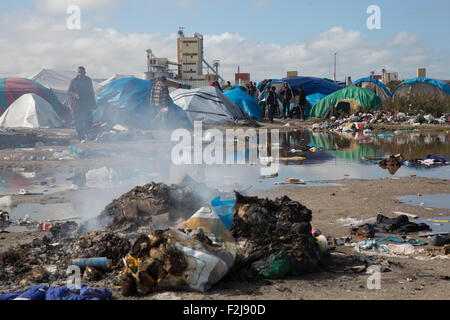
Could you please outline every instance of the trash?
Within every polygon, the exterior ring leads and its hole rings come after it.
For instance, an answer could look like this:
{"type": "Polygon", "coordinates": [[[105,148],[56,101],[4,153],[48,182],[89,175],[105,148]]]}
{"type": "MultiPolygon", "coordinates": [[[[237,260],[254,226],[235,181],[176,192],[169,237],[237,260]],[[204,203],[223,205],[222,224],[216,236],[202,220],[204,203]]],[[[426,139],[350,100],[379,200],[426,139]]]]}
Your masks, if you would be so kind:
{"type": "Polygon", "coordinates": [[[236,205],[233,216],[232,234],[239,244],[236,262],[230,275],[239,279],[255,276],[264,268],[275,254],[285,255],[289,257],[291,268],[289,274],[302,274],[315,271],[321,258],[319,245],[316,239],[311,234],[312,229],[311,224],[312,214],[310,210],[299,203],[287,197],[279,198],[274,200],[260,199],[256,197],[246,197],[236,192],[236,205]]]}
{"type": "Polygon", "coordinates": [[[326,237],[322,235],[316,238],[316,239],[319,245],[320,252],[325,253],[328,251],[328,242],[326,237]]]}
{"type": "Polygon", "coordinates": [[[288,178],[284,179],[287,180],[285,181],[291,184],[306,184],[305,181],[299,179],[293,178],[288,178]]]}
{"type": "Polygon", "coordinates": [[[187,219],[198,210],[199,207],[210,204],[204,198],[212,199],[220,193],[218,190],[211,190],[206,188],[202,185],[197,184],[187,177],[178,185],[169,186],[162,183],[151,183],[144,186],[139,186],[124,194],[107,205],[98,217],[88,220],[81,225],[79,232],[83,232],[87,230],[102,228],[112,231],[130,232],[136,231],[141,227],[151,228],[153,224],[152,217],[168,212],[170,221],[176,221],[179,219],[187,219]],[[198,195],[202,194],[202,198],[198,195]]]}
{"type": "Polygon", "coordinates": [[[450,244],[450,238],[449,234],[445,235],[436,235],[430,240],[430,244],[434,246],[444,246],[448,244],[450,244]]]}
{"type": "Polygon", "coordinates": [[[51,223],[47,222],[42,222],[39,226],[39,230],[44,231],[48,231],[54,226],[51,223]]]}
{"type": "Polygon", "coordinates": [[[232,220],[233,212],[236,202],[235,200],[222,201],[221,202],[220,197],[216,197],[216,198],[212,200],[211,205],[215,213],[221,218],[222,222],[226,225],[229,230],[231,230],[232,224],[232,220]]]}
{"type": "Polygon", "coordinates": [[[122,294],[126,296],[133,295],[138,291],[145,295],[153,291],[174,289],[179,290],[193,290],[204,292],[224,277],[233,265],[236,255],[236,249],[233,238],[227,228],[211,208],[203,207],[185,223],[186,228],[197,231],[194,238],[189,235],[178,230],[155,230],[148,236],[142,235],[135,241],[130,252],[123,260],[127,270],[122,279],[122,294]]]}
{"type": "Polygon", "coordinates": [[[41,148],[45,146],[43,142],[39,142],[35,143],[35,148],[41,148]]]}
{"type": "Polygon", "coordinates": [[[88,171],[85,176],[86,176],[86,183],[89,187],[89,185],[94,185],[100,183],[105,183],[115,181],[113,180],[117,178],[117,175],[113,168],[104,167],[102,168],[96,169],[88,171]]]}
{"type": "Polygon", "coordinates": [[[440,278],[440,279],[445,280],[450,280],[450,276],[441,275],[440,278]]]}
{"type": "Polygon", "coordinates": [[[311,232],[314,238],[316,238],[320,236],[321,235],[321,231],[320,230],[316,228],[312,228],[311,232]]]}
{"type": "Polygon", "coordinates": [[[274,174],[270,174],[261,176],[262,179],[267,179],[274,178],[278,177],[278,173],[272,173],[274,174]]]}
{"type": "Polygon", "coordinates": [[[72,265],[75,265],[84,268],[89,267],[93,267],[104,270],[108,270],[111,266],[111,262],[105,257],[101,257],[102,258],[77,259],[73,260],[72,261],[72,265]]]}
{"type": "Polygon", "coordinates": [[[112,298],[112,294],[109,290],[101,288],[90,288],[86,286],[82,286],[80,290],[73,287],[50,287],[46,285],[31,286],[26,292],[18,292],[0,295],[0,300],[30,300],[34,301],[39,300],[109,300],[112,298]]]}
{"type": "Polygon", "coordinates": [[[429,226],[423,223],[417,224],[409,221],[408,217],[406,215],[402,215],[394,219],[388,218],[378,213],[376,225],[381,228],[385,231],[389,232],[402,233],[414,232],[428,230],[431,228],[429,226]]]}

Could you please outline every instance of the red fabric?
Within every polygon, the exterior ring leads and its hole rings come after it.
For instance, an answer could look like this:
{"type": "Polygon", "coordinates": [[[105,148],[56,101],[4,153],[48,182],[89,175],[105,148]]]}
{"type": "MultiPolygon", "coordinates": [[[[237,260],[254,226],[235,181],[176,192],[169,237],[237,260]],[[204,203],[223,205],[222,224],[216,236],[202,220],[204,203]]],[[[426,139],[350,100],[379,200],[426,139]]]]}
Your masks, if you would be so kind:
{"type": "Polygon", "coordinates": [[[5,93],[7,105],[8,107],[24,94],[33,93],[38,95],[45,100],[50,103],[47,96],[46,92],[36,85],[25,79],[13,78],[8,78],[5,83],[5,93]]]}

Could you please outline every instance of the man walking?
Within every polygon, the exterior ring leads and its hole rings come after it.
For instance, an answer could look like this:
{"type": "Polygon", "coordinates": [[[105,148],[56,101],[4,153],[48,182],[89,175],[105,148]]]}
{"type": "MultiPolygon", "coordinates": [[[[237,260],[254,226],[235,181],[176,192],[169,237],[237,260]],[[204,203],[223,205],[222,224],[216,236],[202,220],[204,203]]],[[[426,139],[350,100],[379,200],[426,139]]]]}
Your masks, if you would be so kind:
{"type": "Polygon", "coordinates": [[[74,113],[75,125],[79,139],[84,143],[88,138],[88,134],[92,126],[92,112],[96,107],[95,95],[91,78],[86,76],[86,69],[80,65],[77,72],[78,74],[70,83],[68,91],[70,98],[70,106],[74,113]]]}

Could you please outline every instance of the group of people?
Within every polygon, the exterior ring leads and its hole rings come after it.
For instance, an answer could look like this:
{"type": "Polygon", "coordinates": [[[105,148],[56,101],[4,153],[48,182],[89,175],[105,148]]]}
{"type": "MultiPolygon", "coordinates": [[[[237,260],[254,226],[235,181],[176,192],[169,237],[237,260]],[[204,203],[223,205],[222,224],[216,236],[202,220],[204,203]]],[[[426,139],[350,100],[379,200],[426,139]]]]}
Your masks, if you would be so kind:
{"type": "Polygon", "coordinates": [[[305,108],[307,104],[306,95],[301,85],[297,86],[297,94],[294,95],[294,93],[287,83],[284,83],[282,88],[277,94],[277,90],[275,86],[271,86],[270,81],[265,79],[262,83],[259,89],[260,94],[259,99],[264,111],[264,118],[272,123],[273,123],[274,114],[276,113],[277,108],[281,107],[282,111],[280,118],[284,119],[295,118],[305,120],[305,108]],[[281,102],[282,106],[279,106],[279,101],[281,102]],[[261,103],[263,99],[266,102],[261,103]]]}

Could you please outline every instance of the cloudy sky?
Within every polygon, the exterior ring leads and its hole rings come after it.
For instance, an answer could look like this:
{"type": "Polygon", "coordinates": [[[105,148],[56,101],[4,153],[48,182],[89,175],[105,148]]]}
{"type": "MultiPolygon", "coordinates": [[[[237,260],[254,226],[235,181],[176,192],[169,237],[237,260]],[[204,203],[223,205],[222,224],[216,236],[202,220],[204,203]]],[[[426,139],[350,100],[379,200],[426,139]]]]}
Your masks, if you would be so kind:
{"type": "Polygon", "coordinates": [[[15,76],[29,77],[44,68],[63,70],[73,70],[79,65],[86,65],[89,75],[96,78],[106,78],[115,73],[140,75],[146,69],[145,50],[151,48],[157,56],[176,60],[176,33],[179,27],[185,27],[186,36],[198,32],[204,34],[206,59],[211,62],[216,59],[221,61],[220,72],[225,79],[233,79],[239,65],[242,72],[250,72],[253,80],[284,77],[288,70],[297,70],[299,74],[332,78],[333,71],[333,54],[337,52],[338,68],[337,72],[339,80],[350,74],[353,80],[375,71],[379,74],[382,67],[398,72],[401,79],[415,77],[417,67],[426,67],[430,78],[450,79],[450,45],[448,33],[450,29],[450,1],[388,0],[323,0],[319,1],[299,0],[67,0],[20,0],[16,1],[0,1],[0,77],[15,76]],[[81,13],[81,30],[68,30],[67,25],[67,7],[72,4],[80,5],[81,13]],[[370,15],[366,11],[371,4],[381,8],[381,29],[369,30],[366,23],[370,15]]]}

